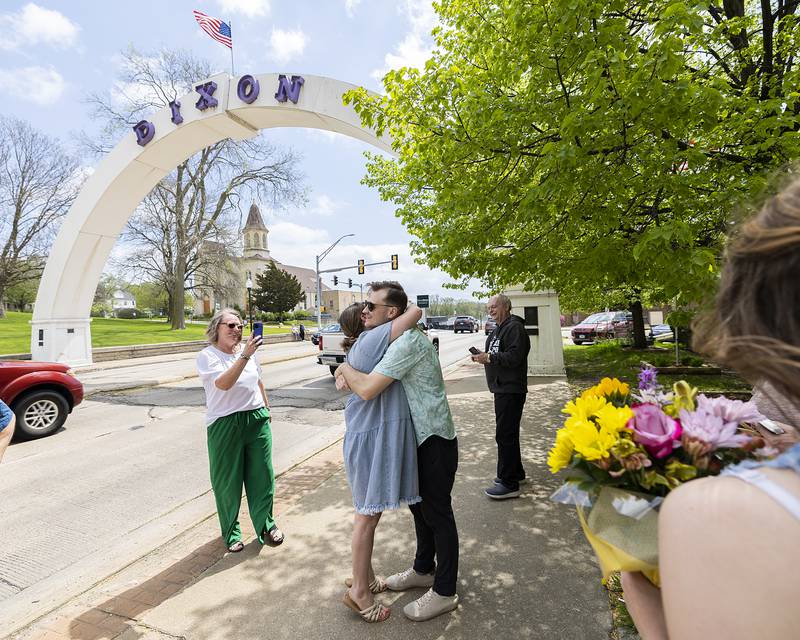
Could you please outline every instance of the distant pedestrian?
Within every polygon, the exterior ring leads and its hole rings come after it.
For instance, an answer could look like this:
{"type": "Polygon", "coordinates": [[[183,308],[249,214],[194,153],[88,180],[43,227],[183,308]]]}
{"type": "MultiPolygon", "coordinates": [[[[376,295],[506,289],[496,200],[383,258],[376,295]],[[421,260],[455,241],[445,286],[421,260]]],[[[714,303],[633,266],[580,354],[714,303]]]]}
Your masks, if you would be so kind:
{"type": "Polygon", "coordinates": [[[240,552],[243,548],[240,525],[238,520],[243,484],[246,491],[250,516],[259,541],[277,545],[283,542],[284,536],[275,523],[273,516],[274,478],[269,403],[261,378],[261,367],[253,356],[262,342],[262,337],[251,335],[245,345],[241,346],[243,321],[235,310],[224,309],[214,314],[206,331],[209,345],[198,354],[196,362],[199,375],[205,389],[207,410],[206,419],[210,474],[223,538],[230,552],[240,552]]]}
{"type": "Polygon", "coordinates": [[[485,351],[472,356],[472,361],[484,364],[488,387],[494,396],[496,424],[496,441],[498,449],[497,474],[493,485],[485,490],[486,495],[493,499],[517,498],[520,494],[519,484],[527,477],[521,461],[520,442],[520,423],[527,392],[527,360],[530,349],[530,339],[525,330],[523,318],[511,314],[511,301],[506,295],[498,294],[490,299],[487,307],[490,317],[496,322],[496,326],[486,340],[485,351]]]}
{"type": "Polygon", "coordinates": [[[14,434],[16,418],[11,409],[0,399],[0,462],[2,460],[4,453],[14,434]]]}
{"type": "Polygon", "coordinates": [[[299,332],[300,340],[303,341],[305,340],[305,329],[304,325],[300,322],[299,328],[299,332]]]}

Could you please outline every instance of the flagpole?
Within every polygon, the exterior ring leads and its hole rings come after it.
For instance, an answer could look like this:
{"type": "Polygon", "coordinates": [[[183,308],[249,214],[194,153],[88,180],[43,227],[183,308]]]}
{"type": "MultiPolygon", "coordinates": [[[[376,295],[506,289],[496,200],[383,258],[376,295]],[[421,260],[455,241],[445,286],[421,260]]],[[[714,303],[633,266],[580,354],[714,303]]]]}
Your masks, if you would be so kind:
{"type": "Polygon", "coordinates": [[[233,49],[232,27],[232,21],[229,21],[229,26],[231,33],[231,45],[230,49],[231,57],[231,67],[232,71],[231,76],[235,76],[234,64],[233,49]]]}

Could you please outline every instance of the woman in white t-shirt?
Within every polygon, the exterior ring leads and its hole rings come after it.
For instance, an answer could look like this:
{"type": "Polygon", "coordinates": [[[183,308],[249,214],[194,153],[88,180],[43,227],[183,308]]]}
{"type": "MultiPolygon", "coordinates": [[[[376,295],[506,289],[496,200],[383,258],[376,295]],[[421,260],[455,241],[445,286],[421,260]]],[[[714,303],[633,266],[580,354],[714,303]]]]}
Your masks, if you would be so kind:
{"type": "Polygon", "coordinates": [[[210,473],[222,534],[229,551],[238,552],[244,548],[238,519],[243,485],[246,491],[250,516],[259,541],[276,545],[283,542],[284,536],[273,520],[274,478],[269,403],[261,378],[261,367],[253,356],[262,342],[261,336],[252,336],[241,346],[243,323],[237,312],[231,309],[224,309],[213,315],[206,332],[210,344],[197,355],[197,369],[205,390],[207,408],[206,421],[210,473]]]}

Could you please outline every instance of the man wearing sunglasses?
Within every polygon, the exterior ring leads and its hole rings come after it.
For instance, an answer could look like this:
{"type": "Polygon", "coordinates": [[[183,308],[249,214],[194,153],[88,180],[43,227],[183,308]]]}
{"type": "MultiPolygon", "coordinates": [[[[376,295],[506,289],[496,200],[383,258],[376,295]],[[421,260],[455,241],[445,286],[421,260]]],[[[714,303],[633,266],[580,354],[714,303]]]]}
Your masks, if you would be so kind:
{"type": "MultiPolygon", "coordinates": [[[[337,388],[348,388],[365,400],[373,399],[396,380],[400,380],[406,393],[417,439],[417,459],[421,502],[410,506],[415,522],[417,548],[413,566],[386,579],[389,590],[400,591],[419,587],[430,588],[422,596],[404,607],[404,615],[415,621],[427,620],[455,609],[459,603],[456,591],[459,548],[457,528],[452,508],[451,493],[458,464],[458,444],[437,353],[425,335],[417,329],[410,329],[391,344],[381,360],[371,373],[365,374],[345,364],[337,368],[337,388]]],[[[371,282],[362,317],[366,328],[372,328],[390,320],[404,310],[407,304],[407,296],[398,282],[371,282]]]]}

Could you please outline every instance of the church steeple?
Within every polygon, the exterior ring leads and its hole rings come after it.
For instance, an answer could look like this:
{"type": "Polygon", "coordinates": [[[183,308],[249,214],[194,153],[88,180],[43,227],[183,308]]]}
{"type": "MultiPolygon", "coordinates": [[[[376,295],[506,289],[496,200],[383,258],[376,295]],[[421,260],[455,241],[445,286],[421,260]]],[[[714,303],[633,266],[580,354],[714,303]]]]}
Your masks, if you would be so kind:
{"type": "Polygon", "coordinates": [[[248,215],[246,223],[242,230],[243,235],[244,255],[245,258],[252,257],[259,255],[265,258],[269,258],[268,244],[267,239],[268,229],[264,223],[258,206],[252,202],[248,215]]]}

